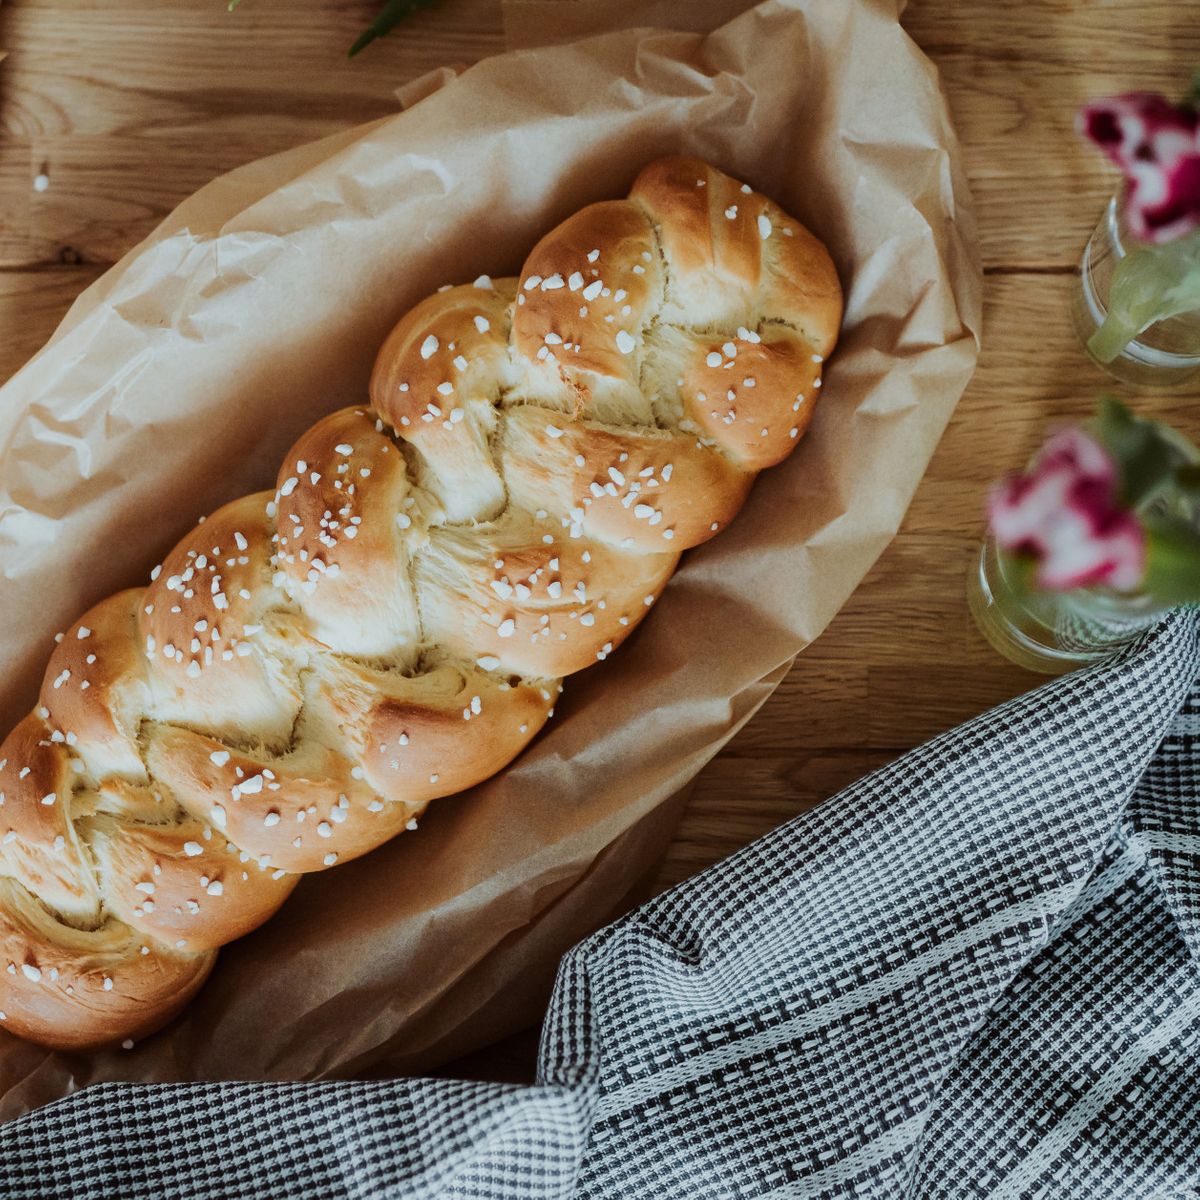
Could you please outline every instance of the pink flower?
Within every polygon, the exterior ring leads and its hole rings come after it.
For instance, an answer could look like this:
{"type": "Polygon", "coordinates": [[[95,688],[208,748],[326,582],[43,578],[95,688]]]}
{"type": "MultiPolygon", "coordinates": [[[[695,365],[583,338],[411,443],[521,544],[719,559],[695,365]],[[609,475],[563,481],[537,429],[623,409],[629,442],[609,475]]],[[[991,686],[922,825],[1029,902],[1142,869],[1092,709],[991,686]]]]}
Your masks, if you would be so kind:
{"type": "Polygon", "coordinates": [[[1078,428],[1067,428],[1047,442],[1029,473],[1002,480],[991,493],[988,506],[991,528],[999,546],[1006,551],[1029,554],[1037,560],[1036,583],[1046,589],[1063,590],[1097,584],[1130,591],[1142,581],[1146,563],[1146,535],[1134,512],[1120,506],[1117,498],[1118,468],[1106,449],[1092,437],[1078,428]]]}
{"type": "Polygon", "coordinates": [[[1200,225],[1200,115],[1192,108],[1173,105],[1160,96],[1148,93],[1132,93],[1091,103],[1080,110],[1079,130],[1096,143],[1123,171],[1127,179],[1126,214],[1132,232],[1143,241],[1162,243],[1178,238],[1200,225]]]}

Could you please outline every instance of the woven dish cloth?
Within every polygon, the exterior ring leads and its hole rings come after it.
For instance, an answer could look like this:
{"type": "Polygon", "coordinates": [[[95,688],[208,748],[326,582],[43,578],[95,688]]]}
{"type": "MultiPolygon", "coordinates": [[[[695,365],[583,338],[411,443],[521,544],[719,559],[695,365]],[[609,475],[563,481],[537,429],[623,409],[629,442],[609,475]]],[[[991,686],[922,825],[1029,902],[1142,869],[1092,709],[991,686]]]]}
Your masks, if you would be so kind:
{"type": "Polygon", "coordinates": [[[947,733],[579,944],[563,961],[543,1032],[538,1084],[527,1087],[428,1079],[306,1084],[97,1085],[0,1128],[0,1195],[15,1200],[78,1197],[330,1200],[343,1197],[620,1198],[876,1197],[951,1200],[978,1197],[1179,1198],[1200,1191],[1200,616],[1178,612],[1118,660],[1055,681],[947,733]]]}

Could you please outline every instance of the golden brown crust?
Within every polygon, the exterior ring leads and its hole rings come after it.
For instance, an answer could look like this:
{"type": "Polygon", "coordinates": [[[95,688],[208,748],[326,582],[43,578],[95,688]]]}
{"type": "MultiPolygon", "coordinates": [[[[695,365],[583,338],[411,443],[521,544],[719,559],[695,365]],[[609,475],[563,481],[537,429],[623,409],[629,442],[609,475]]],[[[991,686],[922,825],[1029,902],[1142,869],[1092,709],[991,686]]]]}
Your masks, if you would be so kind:
{"type": "Polygon", "coordinates": [[[599,542],[586,542],[552,533],[550,523],[515,522],[492,531],[487,539],[464,536],[456,541],[445,538],[437,561],[428,555],[419,562],[419,583],[427,618],[427,631],[447,653],[498,663],[498,669],[518,675],[551,678],[571,674],[607,657],[639,623],[673,571],[679,556],[673,552],[639,555],[635,571],[630,569],[628,555],[599,542]]]}
{"type": "Polygon", "coordinates": [[[147,762],[153,774],[167,786],[175,798],[266,867],[297,873],[317,871],[365,853],[402,829],[412,813],[404,804],[371,808],[380,799],[362,778],[362,768],[314,740],[300,741],[296,752],[281,758],[229,750],[222,741],[178,727],[165,726],[153,728],[148,734],[147,762]]]}
{"type": "Polygon", "coordinates": [[[70,736],[73,752],[86,762],[94,777],[99,778],[114,774],[137,779],[144,773],[136,742],[136,720],[147,704],[145,661],[137,631],[138,614],[144,597],[143,589],[126,589],[97,604],[69,629],[57,645],[44,676],[39,702],[47,714],[45,721],[49,728],[70,736]]]}
{"type": "Polygon", "coordinates": [[[662,314],[669,323],[686,323],[697,335],[679,362],[682,408],[701,435],[716,441],[743,470],[757,471],[782,461],[806,429],[821,385],[821,367],[834,345],[841,320],[842,294],[834,266],[825,248],[799,223],[766,198],[697,159],[680,156],[655,162],[641,172],[630,194],[655,221],[664,254],[671,263],[670,286],[662,314]]]}
{"type": "Polygon", "coordinates": [[[37,711],[18,724],[0,748],[0,852],[0,874],[12,877],[70,920],[85,923],[95,919],[100,909],[99,889],[72,819],[73,788],[68,749],[64,741],[53,741],[37,711]]]}
{"type": "MultiPolygon", "coordinates": [[[[406,314],[388,337],[377,359],[370,386],[373,407],[383,420],[419,452],[420,480],[452,521],[489,519],[504,508],[504,488],[488,444],[497,424],[495,409],[502,388],[509,382],[508,359],[514,281],[481,278],[473,285],[435,294],[406,314]]],[[[419,510],[407,513],[415,520],[422,518],[419,510]]]]}
{"type": "Polygon", "coordinates": [[[273,526],[267,514],[270,493],[256,493],[228,503],[190,531],[170,553],[145,591],[138,619],[145,652],[154,677],[151,711],[155,719],[178,720],[208,728],[221,737],[237,739],[248,727],[271,739],[290,731],[299,702],[296,684],[281,664],[289,655],[287,640],[278,626],[287,623],[286,614],[278,614],[279,599],[272,585],[273,526]]]}
{"type": "MultiPolygon", "coordinates": [[[[592,204],[559,225],[534,247],[520,276],[513,322],[513,340],[516,353],[535,363],[555,362],[568,379],[588,373],[637,385],[637,358],[632,354],[662,288],[662,268],[651,223],[637,206],[625,200],[592,204]]],[[[575,379],[583,400],[587,394],[588,382],[575,379]]]]}
{"type": "Polygon", "coordinates": [[[544,724],[562,687],[545,680],[535,684],[503,681],[493,672],[462,665],[437,669],[415,680],[394,681],[391,687],[381,687],[382,699],[371,706],[365,726],[367,736],[362,759],[366,776],[380,794],[421,807],[438,796],[462,790],[492,775],[517,756],[544,724]]]}
{"type": "Polygon", "coordinates": [[[692,437],[653,429],[619,430],[580,420],[560,428],[555,412],[525,405],[510,412],[505,431],[505,478],[511,495],[528,509],[544,503],[569,514],[583,536],[623,548],[662,553],[683,551],[712,537],[733,519],[745,499],[754,477],[724,456],[709,452],[692,437]]]}
{"type": "Polygon", "coordinates": [[[190,955],[172,953],[113,919],[91,931],[58,924],[29,892],[13,881],[0,879],[0,986],[3,995],[0,1027],[54,1049],[71,1050],[144,1037],[170,1020],[201,986],[215,962],[215,952],[190,955]]]}
{"type": "MultiPolygon", "coordinates": [[[[718,310],[724,316],[763,314],[769,319],[784,322],[801,335],[814,352],[828,358],[836,341],[842,314],[842,294],[835,267],[825,247],[806,228],[765,197],[697,158],[678,155],[651,163],[639,175],[630,194],[656,221],[664,254],[670,259],[674,306],[686,314],[687,324],[703,328],[718,310]]],[[[738,322],[754,328],[752,321],[740,318],[738,322]]]]}
{"type": "Polygon", "coordinates": [[[767,325],[763,334],[744,340],[736,335],[723,341],[709,340],[684,373],[687,414],[703,436],[720,440],[731,460],[746,470],[758,470],[774,465],[787,456],[809,423],[819,389],[820,365],[815,354],[793,337],[767,325]]]}
{"type": "Polygon", "coordinates": [[[340,409],[309,428],[285,456],[274,489],[230,502],[183,537],[148,584],[101,602],[59,640],[36,708],[0,745],[0,1025],[43,1044],[71,1049],[147,1034],[168,1020],[204,981],[219,946],[257,926],[278,908],[300,877],[366,853],[416,821],[429,802],[477,784],[513,760],[551,715],[562,677],[608,657],[648,613],[685,550],[720,532],[738,513],[759,470],[786,457],[808,424],[841,317],[841,293],[832,263],[817,239],[766,198],[697,159],[678,157],[649,165],[627,199],[591,204],[536,244],[517,279],[480,280],[430,296],[400,320],[380,351],[370,382],[371,405],[340,409]]]}
{"type": "Polygon", "coordinates": [[[101,816],[90,822],[90,839],[105,890],[107,910],[134,929],[180,952],[194,953],[218,947],[251,931],[274,913],[299,881],[299,876],[257,861],[205,822],[189,818],[167,824],[134,823],[101,816]]]}
{"type": "Polygon", "coordinates": [[[277,515],[276,567],[285,592],[304,607],[311,635],[338,653],[391,659],[407,663],[414,658],[420,642],[420,622],[409,581],[408,539],[399,536],[400,523],[420,519],[402,455],[388,436],[375,427],[382,422],[362,408],[348,408],[331,414],[311,427],[294,446],[280,469],[276,493],[277,515]],[[362,586],[364,578],[374,581],[369,589],[362,586]]]}

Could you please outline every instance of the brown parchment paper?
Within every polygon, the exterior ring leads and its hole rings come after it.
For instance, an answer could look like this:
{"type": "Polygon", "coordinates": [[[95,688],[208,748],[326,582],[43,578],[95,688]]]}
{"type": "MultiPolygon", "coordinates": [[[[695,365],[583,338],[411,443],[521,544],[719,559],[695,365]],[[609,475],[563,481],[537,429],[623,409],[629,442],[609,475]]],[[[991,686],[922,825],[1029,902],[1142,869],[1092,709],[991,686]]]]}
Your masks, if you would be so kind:
{"type": "Polygon", "coordinates": [[[890,539],[976,361],[981,282],[957,148],[934,72],[898,26],[898,0],[692,0],[514,0],[505,11],[514,49],[461,72],[443,71],[403,91],[407,108],[393,116],[246,166],[205,186],[80,297],[46,348],[0,390],[0,721],[6,730],[31,704],[55,631],[108,592],[144,580],[149,569],[201,513],[269,483],[290,441],[323,412],[362,400],[377,347],[402,312],[441,284],[514,272],[541,233],[588,201],[623,195],[644,162],[671,151],[696,152],[776,198],[829,243],[847,292],[846,325],[810,433],[787,463],[763,475],[733,528],[687,557],[655,612],[614,658],[570,680],[551,726],[508,771],[468,793],[436,802],[420,828],[357,862],[305,879],[277,918],[224,951],[209,984],[177,1023],[129,1051],[53,1055],[0,1032],[0,1116],[8,1117],[98,1079],[328,1078],[426,1069],[537,1019],[561,952],[624,906],[662,851],[688,783],[771,693],[797,652],[820,633],[890,539]]]}

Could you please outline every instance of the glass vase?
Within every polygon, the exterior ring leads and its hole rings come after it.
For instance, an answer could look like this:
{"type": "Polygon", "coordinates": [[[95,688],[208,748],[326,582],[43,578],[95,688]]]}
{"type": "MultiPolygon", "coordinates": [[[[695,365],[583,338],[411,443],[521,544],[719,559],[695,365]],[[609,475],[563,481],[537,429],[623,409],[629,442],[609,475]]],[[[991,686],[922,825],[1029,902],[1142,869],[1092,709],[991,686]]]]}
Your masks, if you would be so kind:
{"type": "Polygon", "coordinates": [[[1062,674],[1110,657],[1160,621],[1170,609],[1142,593],[1120,593],[1096,587],[1065,591],[1048,591],[1032,588],[1020,564],[1000,550],[989,535],[972,565],[968,581],[968,603],[975,623],[992,646],[1006,658],[1030,670],[1046,674],[1062,674]]]}
{"type": "Polygon", "coordinates": [[[1200,378],[1200,229],[1161,246],[1142,242],[1131,233],[1124,219],[1120,197],[1113,197],[1084,249],[1072,313],[1076,329],[1090,357],[1113,377],[1139,387],[1170,391],[1183,389],[1200,378]]]}

